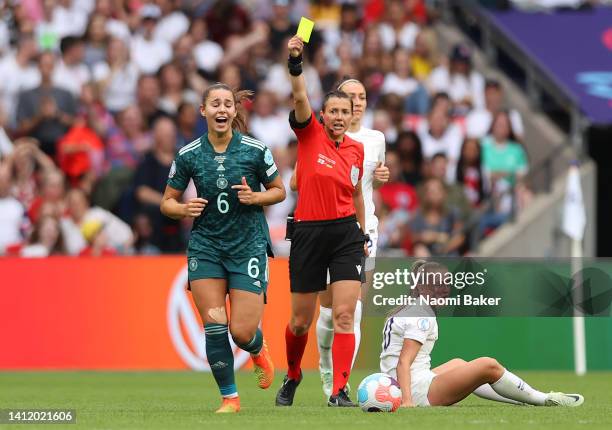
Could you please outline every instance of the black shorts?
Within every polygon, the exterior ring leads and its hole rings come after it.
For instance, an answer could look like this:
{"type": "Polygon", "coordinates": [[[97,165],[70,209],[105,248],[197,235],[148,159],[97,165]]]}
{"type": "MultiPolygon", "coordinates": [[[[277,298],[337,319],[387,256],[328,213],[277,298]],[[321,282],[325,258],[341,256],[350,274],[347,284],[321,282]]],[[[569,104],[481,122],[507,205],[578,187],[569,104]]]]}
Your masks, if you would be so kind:
{"type": "Polygon", "coordinates": [[[331,283],[343,280],[363,281],[365,255],[364,250],[364,235],[357,222],[355,216],[352,216],[335,220],[323,221],[303,221],[295,223],[295,229],[292,237],[289,261],[290,283],[290,292],[301,293],[308,293],[326,290],[328,269],[331,283]]]}

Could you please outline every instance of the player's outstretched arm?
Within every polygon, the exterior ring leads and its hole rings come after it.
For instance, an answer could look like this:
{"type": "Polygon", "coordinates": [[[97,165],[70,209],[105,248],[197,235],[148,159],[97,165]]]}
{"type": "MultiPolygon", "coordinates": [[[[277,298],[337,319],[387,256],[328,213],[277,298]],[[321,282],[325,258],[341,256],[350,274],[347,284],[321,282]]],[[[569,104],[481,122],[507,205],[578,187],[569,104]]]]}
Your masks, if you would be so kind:
{"type": "Polygon", "coordinates": [[[292,94],[294,103],[295,119],[301,123],[305,122],[311,117],[312,113],[311,107],[308,99],[305,80],[302,71],[303,56],[304,44],[302,40],[299,36],[294,36],[289,40],[288,45],[289,54],[288,65],[290,75],[290,79],[292,87],[292,94]]]}
{"type": "Polygon", "coordinates": [[[167,185],[164,193],[160,207],[161,214],[173,219],[181,219],[187,217],[195,218],[200,216],[208,202],[208,201],[202,198],[192,198],[186,203],[181,203],[183,191],[175,189],[167,185]]]}
{"type": "Polygon", "coordinates": [[[399,382],[402,394],[402,402],[401,407],[414,407],[411,391],[411,377],[410,368],[416,357],[416,356],[422,345],[414,339],[404,339],[404,341],[396,370],[398,381],[399,382]]]}

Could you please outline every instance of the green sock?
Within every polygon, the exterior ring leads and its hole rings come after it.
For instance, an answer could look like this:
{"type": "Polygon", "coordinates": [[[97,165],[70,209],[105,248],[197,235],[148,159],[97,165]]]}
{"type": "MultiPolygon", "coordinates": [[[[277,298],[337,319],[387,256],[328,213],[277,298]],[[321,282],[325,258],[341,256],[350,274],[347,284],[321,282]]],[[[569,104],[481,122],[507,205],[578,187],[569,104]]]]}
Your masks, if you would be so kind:
{"type": "Polygon", "coordinates": [[[260,329],[258,327],[252,340],[246,344],[242,344],[235,341],[236,345],[242,349],[256,356],[260,351],[263,345],[263,335],[260,329]]]}
{"type": "Polygon", "coordinates": [[[234,367],[234,359],[228,336],[228,326],[225,324],[217,324],[211,323],[205,325],[206,352],[208,361],[212,372],[221,393],[222,397],[237,397],[237,390],[235,382],[234,367]]]}

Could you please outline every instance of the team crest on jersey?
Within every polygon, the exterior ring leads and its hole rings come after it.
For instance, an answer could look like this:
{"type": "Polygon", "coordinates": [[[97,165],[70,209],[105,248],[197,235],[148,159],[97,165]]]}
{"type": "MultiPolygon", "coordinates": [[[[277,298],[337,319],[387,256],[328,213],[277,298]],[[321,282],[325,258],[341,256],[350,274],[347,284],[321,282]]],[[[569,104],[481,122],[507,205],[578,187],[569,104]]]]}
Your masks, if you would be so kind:
{"type": "Polygon", "coordinates": [[[198,266],[198,262],[196,258],[190,258],[188,266],[189,266],[189,270],[193,272],[193,271],[197,270],[198,266]]]}
{"type": "Polygon", "coordinates": [[[417,326],[420,330],[425,331],[426,331],[429,329],[430,325],[430,323],[428,319],[426,318],[420,318],[417,322],[417,326]]]}
{"type": "Polygon", "coordinates": [[[175,176],[176,172],[176,163],[173,159],[173,162],[172,162],[168,177],[171,179],[175,176]]]}
{"type": "Polygon", "coordinates": [[[272,165],[274,162],[274,160],[271,152],[267,147],[264,154],[264,162],[268,165],[272,165]]]}
{"type": "Polygon", "coordinates": [[[217,187],[220,189],[224,189],[228,186],[228,182],[226,178],[224,177],[219,177],[216,182],[217,187]]]}
{"type": "Polygon", "coordinates": [[[350,176],[352,185],[355,186],[356,186],[359,180],[359,176],[360,170],[358,167],[354,166],[352,166],[350,176]]]}

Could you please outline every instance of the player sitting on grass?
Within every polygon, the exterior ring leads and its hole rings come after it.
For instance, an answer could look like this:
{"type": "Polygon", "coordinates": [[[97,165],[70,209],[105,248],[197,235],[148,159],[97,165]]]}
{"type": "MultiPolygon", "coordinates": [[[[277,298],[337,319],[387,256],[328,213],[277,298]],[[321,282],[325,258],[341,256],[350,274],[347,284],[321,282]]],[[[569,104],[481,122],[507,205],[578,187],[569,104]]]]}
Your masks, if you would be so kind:
{"type": "MultiPolygon", "coordinates": [[[[483,357],[467,362],[461,359],[453,359],[433,369],[430,368],[430,355],[438,336],[438,327],[434,311],[430,308],[420,310],[406,307],[402,307],[395,310],[386,321],[383,331],[382,352],[380,356],[380,365],[381,371],[397,379],[402,390],[402,407],[427,406],[448,406],[459,402],[472,393],[482,398],[505,403],[541,406],[579,406],[585,401],[581,394],[543,393],[533,388],[519,377],[506,369],[493,358],[483,357]]],[[[414,296],[442,297],[448,295],[449,286],[427,285],[420,284],[410,293],[414,296]]],[[[446,268],[438,263],[417,261],[413,267],[413,271],[423,271],[425,275],[421,279],[428,279],[427,273],[446,273],[446,268]]]]}

